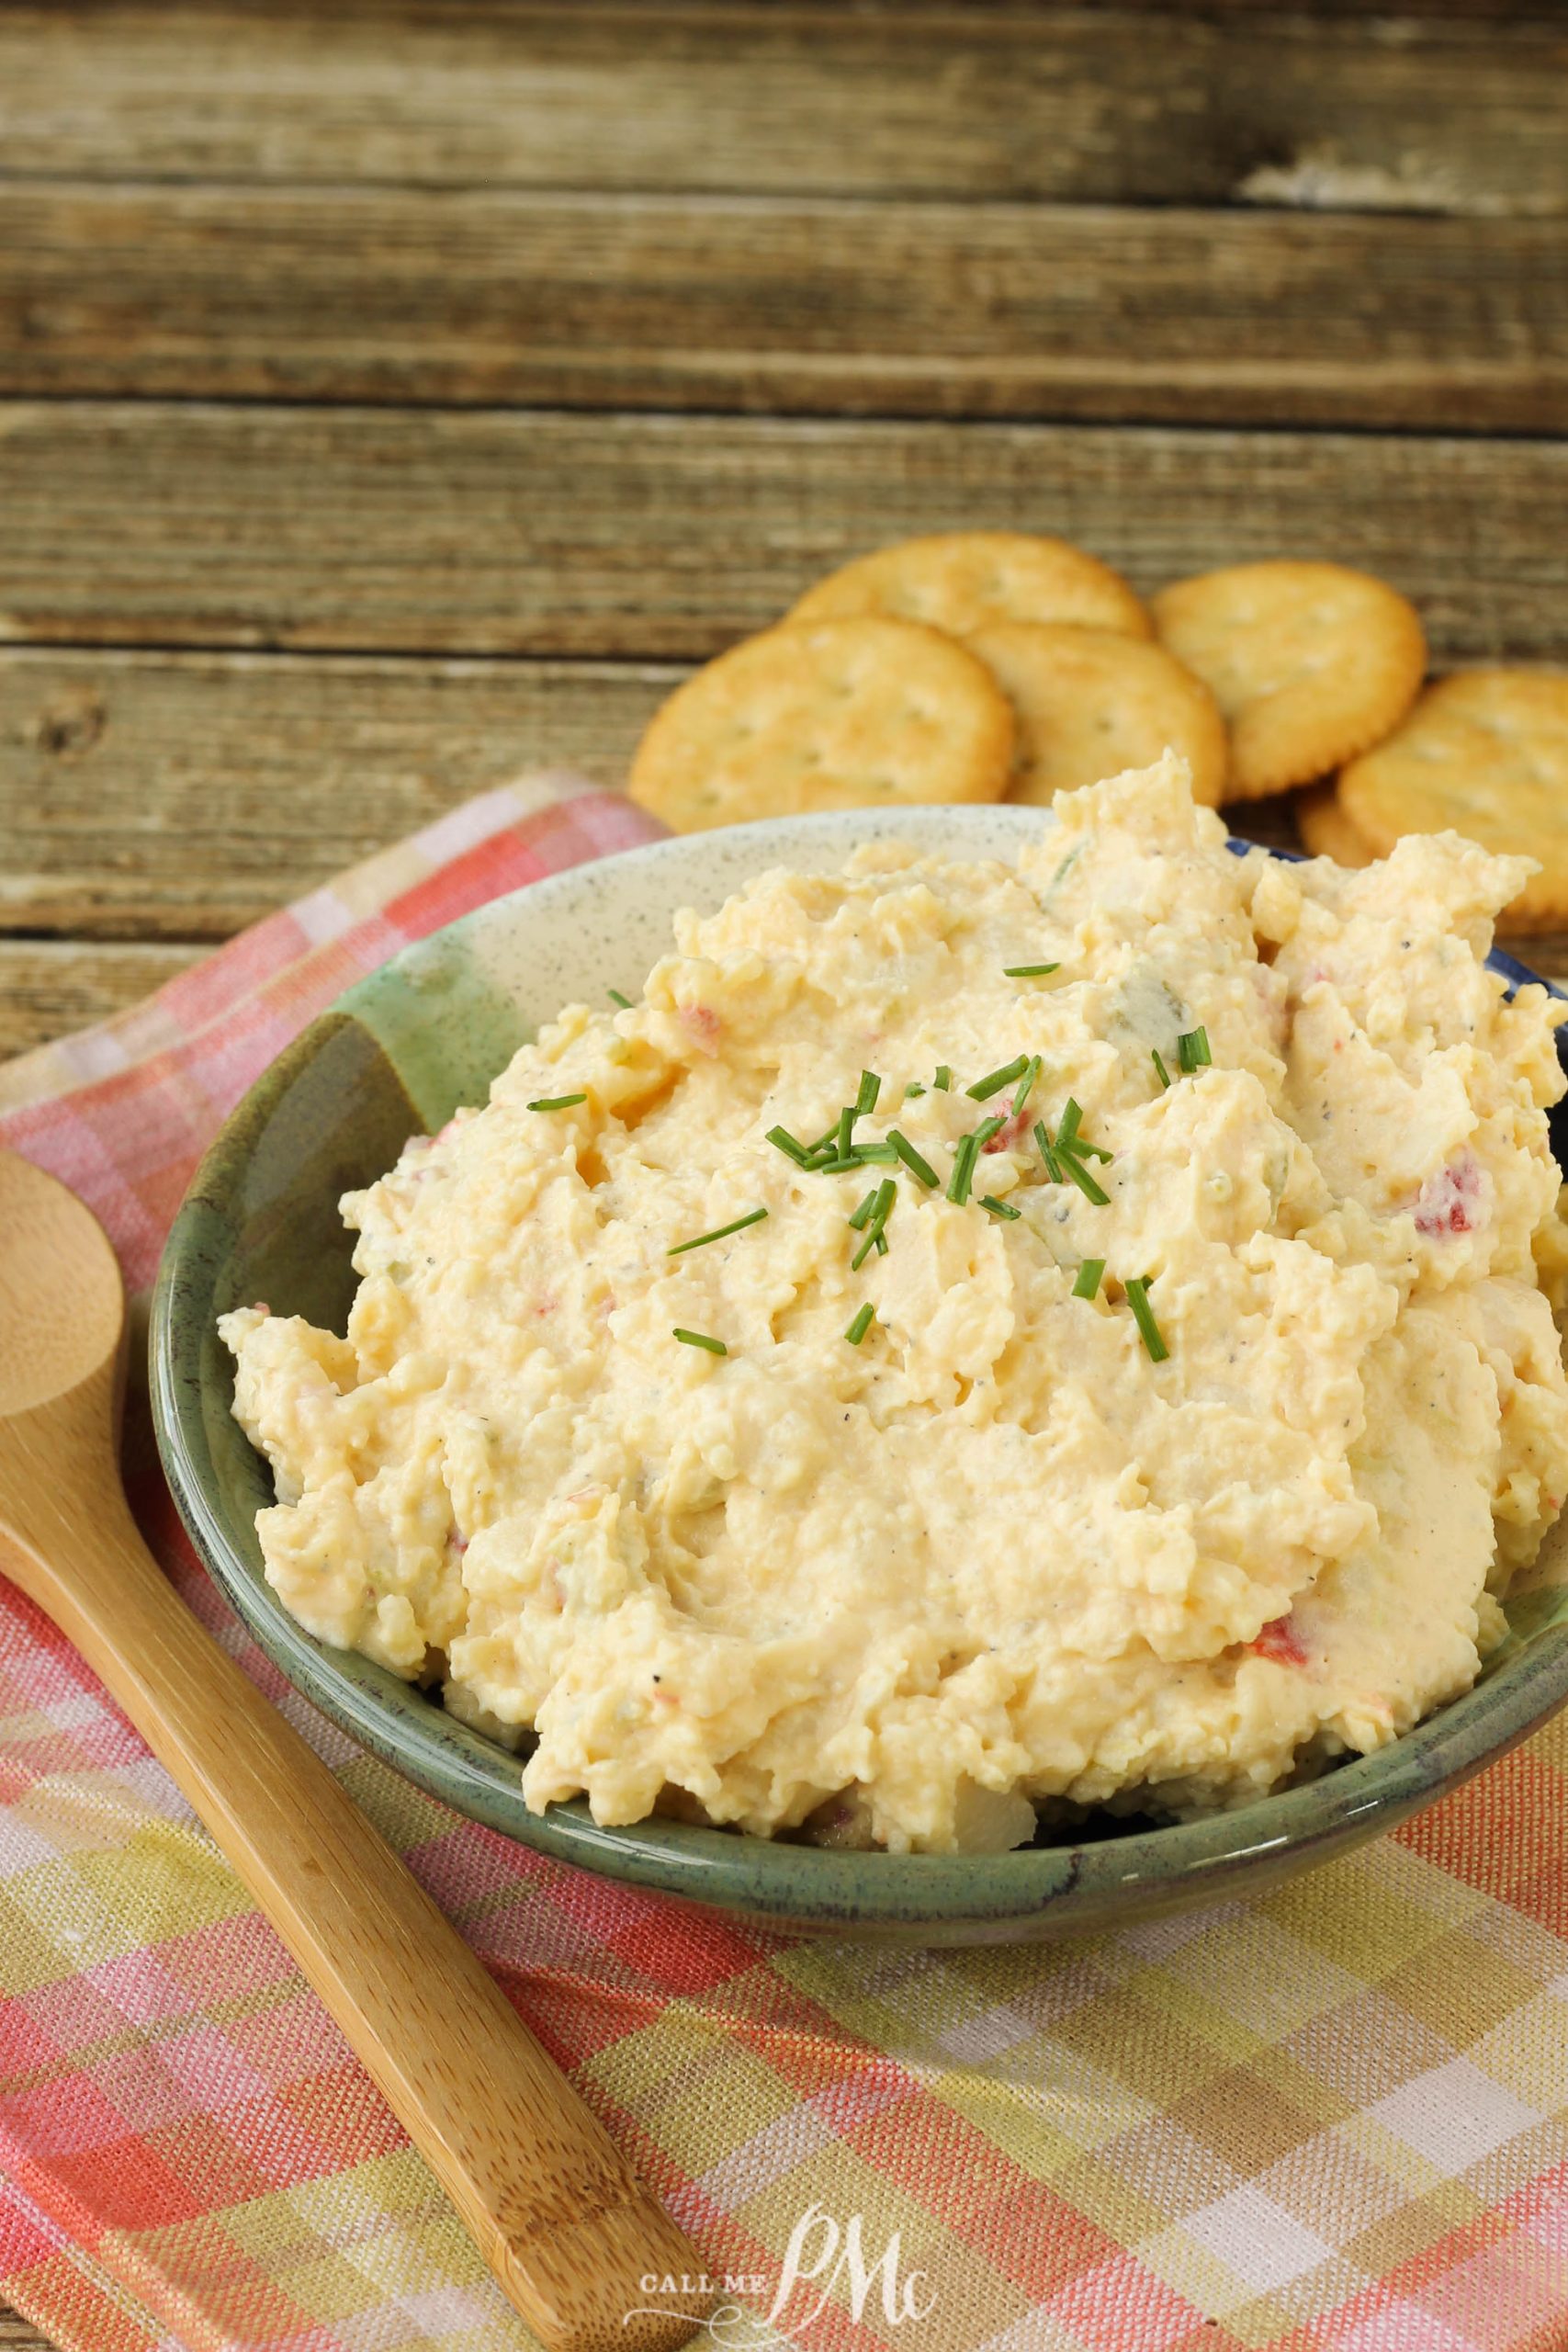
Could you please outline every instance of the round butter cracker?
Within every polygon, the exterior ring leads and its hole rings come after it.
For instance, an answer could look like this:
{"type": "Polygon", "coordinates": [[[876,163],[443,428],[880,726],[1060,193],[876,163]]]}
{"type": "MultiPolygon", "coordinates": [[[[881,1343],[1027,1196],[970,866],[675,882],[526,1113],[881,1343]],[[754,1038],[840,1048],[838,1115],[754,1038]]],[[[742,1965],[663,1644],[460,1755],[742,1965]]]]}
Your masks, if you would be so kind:
{"type": "Polygon", "coordinates": [[[1213,807],[1223,799],[1228,766],[1228,740],[1224,721],[1210,691],[1163,648],[1099,629],[1022,621],[994,624],[965,640],[992,672],[1013,707],[1017,726],[1010,798],[1032,804],[1047,804],[1057,792],[1094,783],[1107,776],[1152,765],[1168,747],[1187,759],[1195,799],[1213,807]]]}
{"type": "Polygon", "coordinates": [[[1098,559],[1060,538],[1012,532],[976,531],[933,535],[905,540],[854,560],[807,590],[789,617],[795,621],[857,613],[877,613],[914,620],[963,638],[998,622],[1021,620],[1072,624],[1147,639],[1155,633],[1147,612],[1125,579],[1098,559]]]}
{"type": "Polygon", "coordinates": [[[1293,808],[1302,842],[1311,855],[1327,857],[1345,868],[1362,868],[1375,861],[1378,854],[1359,831],[1343,807],[1336,786],[1327,785],[1299,793],[1293,808]]]}
{"type": "Polygon", "coordinates": [[[629,784],[630,797],[679,832],[763,818],[850,808],[998,800],[1010,775],[1014,720],[1006,697],[978,658],[937,630],[879,616],[861,615],[802,625],[785,624],[737,645],[686,680],[654,716],[635,755],[629,784]]]}
{"type": "Polygon", "coordinates": [[[1414,607],[1386,583],[1358,571],[1329,562],[1273,560],[1232,567],[1173,583],[1153,600],[1159,639],[1210,686],[1231,728],[1231,797],[1249,799],[1312,782],[1382,741],[1398,725],[1419,689],[1426,664],[1425,637],[1414,607]]]}
{"type": "Polygon", "coordinates": [[[1346,767],[1337,786],[1345,814],[1381,855],[1403,834],[1452,829],[1493,853],[1532,856],[1540,865],[1502,920],[1506,931],[1556,930],[1568,922],[1568,673],[1495,669],[1458,673],[1427,689],[1396,734],[1346,767]]]}

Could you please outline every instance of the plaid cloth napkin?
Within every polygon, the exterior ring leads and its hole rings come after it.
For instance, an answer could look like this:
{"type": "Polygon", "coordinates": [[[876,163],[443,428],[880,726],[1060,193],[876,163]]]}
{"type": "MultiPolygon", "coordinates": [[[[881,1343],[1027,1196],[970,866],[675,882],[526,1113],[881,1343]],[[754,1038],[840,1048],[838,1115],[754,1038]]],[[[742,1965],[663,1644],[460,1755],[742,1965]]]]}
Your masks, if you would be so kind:
{"type": "MultiPolygon", "coordinates": [[[[151,1538],[197,1612],[317,1746],[455,1920],[734,2292],[714,2345],[1013,2352],[1557,2352],[1568,2340],[1568,1726],[1565,1721],[1396,1835],[1271,1894],[1073,1946],[934,1954],[774,1939],[564,1868],[453,1815],[360,1752],[280,1684],[196,1567],[134,1422],[129,1464],[151,1538]]],[[[53,1629],[0,1581],[0,2291],[73,2352],[510,2352],[529,2342],[373,2088],[162,1770],[53,1629]]],[[[257,1071],[321,1005],[400,945],[501,890],[650,834],[627,803],[550,776],[491,794],[258,927],[127,1017],[0,1070],[0,1138],[61,1174],[95,1205],[141,1291],[202,1143],[257,1071]]]]}

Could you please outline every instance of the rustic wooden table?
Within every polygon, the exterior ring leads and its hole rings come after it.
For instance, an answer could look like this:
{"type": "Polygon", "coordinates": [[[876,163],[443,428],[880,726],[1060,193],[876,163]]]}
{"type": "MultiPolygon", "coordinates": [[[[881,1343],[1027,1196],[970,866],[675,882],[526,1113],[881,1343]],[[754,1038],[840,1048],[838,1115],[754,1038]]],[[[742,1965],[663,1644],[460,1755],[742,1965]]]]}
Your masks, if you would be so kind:
{"type": "MultiPolygon", "coordinates": [[[[1562,13],[1457,0],[1272,9],[1262,0],[1138,8],[575,0],[377,0],[120,7],[66,0],[0,9],[0,1053],[127,1004],[269,907],[524,764],[564,761],[616,782],[641,722],[685,666],[777,613],[805,581],[849,553],[907,530],[973,523],[1065,531],[1125,568],[1142,588],[1202,565],[1282,550],[1365,561],[1418,600],[1439,661],[1568,657],[1568,31],[1562,13]]],[[[0,2316],[0,2346],[39,2346],[27,2324],[0,2316]]]]}

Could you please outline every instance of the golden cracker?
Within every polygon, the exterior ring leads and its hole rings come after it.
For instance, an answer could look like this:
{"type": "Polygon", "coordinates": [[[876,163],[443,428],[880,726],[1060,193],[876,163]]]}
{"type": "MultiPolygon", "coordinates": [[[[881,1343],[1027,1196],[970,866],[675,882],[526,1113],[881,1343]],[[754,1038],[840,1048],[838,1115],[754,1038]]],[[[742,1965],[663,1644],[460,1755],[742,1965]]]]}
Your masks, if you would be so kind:
{"type": "Polygon", "coordinates": [[[1378,854],[1360,832],[1343,807],[1336,785],[1325,785],[1298,793],[1293,811],[1303,844],[1313,856],[1326,856],[1343,867],[1361,869],[1374,861],[1378,854]]]}
{"type": "Polygon", "coordinates": [[[789,617],[795,621],[872,611],[923,623],[962,639],[998,622],[1020,620],[1074,624],[1146,639],[1154,634],[1147,612],[1127,582],[1102,561],[1061,538],[1011,532],[975,531],[934,535],[905,540],[854,560],[807,590],[789,617]]]}
{"type": "Polygon", "coordinates": [[[1381,741],[1396,727],[1419,690],[1426,662],[1425,639],[1416,610],[1395,591],[1371,576],[1331,562],[1277,560],[1236,566],[1178,582],[1152,601],[1157,635],[1173,653],[1209,684],[1231,727],[1231,797],[1248,799],[1312,782],[1381,741]]]}
{"type": "Polygon", "coordinates": [[[1048,803],[1056,793],[1155,763],[1168,747],[1188,760],[1195,799],[1214,807],[1223,799],[1229,760],[1225,724],[1209,689],[1162,647],[1096,629],[1031,622],[1010,622],[985,628],[965,640],[995,675],[1011,703],[1017,724],[1010,799],[1035,804],[1048,803]]]}
{"type": "Polygon", "coordinates": [[[635,755],[629,786],[631,797],[678,831],[821,809],[999,800],[1010,773],[1013,723],[1007,699],[979,659],[938,631],[902,620],[863,615],[801,625],[786,624],[739,643],[687,680],[654,716],[635,755]]]}
{"type": "Polygon", "coordinates": [[[1460,673],[1424,693],[1397,733],[1345,768],[1337,785],[1345,813],[1380,855],[1404,833],[1454,830],[1495,853],[1529,855],[1541,865],[1506,911],[1502,926],[1510,932],[1559,929],[1568,921],[1568,673],[1495,669],[1460,673]]]}

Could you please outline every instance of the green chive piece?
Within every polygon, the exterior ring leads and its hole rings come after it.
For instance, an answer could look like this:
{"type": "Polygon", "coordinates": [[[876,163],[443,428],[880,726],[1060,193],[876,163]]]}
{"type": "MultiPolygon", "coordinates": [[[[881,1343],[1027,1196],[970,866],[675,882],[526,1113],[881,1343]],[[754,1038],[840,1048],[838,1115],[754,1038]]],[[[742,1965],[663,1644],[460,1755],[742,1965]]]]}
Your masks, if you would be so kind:
{"type": "Polygon", "coordinates": [[[1053,961],[1010,967],[1003,967],[1003,976],[1012,978],[1038,977],[1051,974],[1060,968],[1059,961],[1053,961]]]}
{"type": "Polygon", "coordinates": [[[1021,1218],[1021,1211],[991,1195],[985,1195],[980,1198],[979,1205],[996,1217],[1016,1221],[1021,1218]]]}
{"type": "Polygon", "coordinates": [[[1081,1262],[1070,1294],[1076,1298],[1092,1300],[1097,1296],[1105,1272],[1105,1261],[1090,1259],[1081,1262]]]}
{"type": "Polygon", "coordinates": [[[623,1009],[632,1009],[632,1000],[616,989],[611,988],[607,992],[612,1001],[623,1009]]]}
{"type": "Polygon", "coordinates": [[[862,1343],[874,1318],[874,1311],[871,1303],[866,1302],[857,1312],[843,1334],[844,1339],[851,1344],[857,1347],[862,1343]]]}
{"type": "Polygon", "coordinates": [[[836,1118],[829,1126],[807,1149],[810,1154],[816,1155],[836,1148],[839,1133],[840,1121],[836,1118]]]}
{"type": "Polygon", "coordinates": [[[929,1189],[938,1189],[940,1180],[935,1171],[919,1151],[897,1128],[889,1130],[887,1140],[897,1158],[929,1189]]]}
{"type": "Polygon", "coordinates": [[[836,1158],[842,1162],[849,1159],[852,1145],[852,1130],[856,1113],[853,1105],[848,1105],[840,1112],[835,1130],[836,1158]]]}
{"type": "Polygon", "coordinates": [[[1004,1114],[993,1114],[981,1125],[975,1132],[977,1150],[981,1148],[1008,1123],[1004,1114]]]}
{"type": "Polygon", "coordinates": [[[1157,1049],[1151,1049],[1151,1056],[1162,1090],[1168,1090],[1171,1082],[1168,1071],[1163,1059],[1157,1049]]]}
{"type": "Polygon", "coordinates": [[[973,1133],[962,1137],[956,1149],[946,1196],[954,1204],[963,1205],[968,1201],[972,1185],[974,1162],[977,1150],[973,1133]]]}
{"type": "Polygon", "coordinates": [[[1058,1137],[1057,1155],[1065,1175],[1094,1205],[1109,1205],[1110,1196],[1077,1158],[1070,1153],[1063,1150],[1058,1137]]]}
{"type": "Polygon", "coordinates": [[[1191,1032],[1180,1034],[1178,1039],[1178,1058],[1181,1071],[1190,1074],[1203,1067],[1212,1066],[1212,1055],[1205,1027],[1201,1025],[1191,1032]]]}
{"type": "Polygon", "coordinates": [[[1127,1280],[1123,1286],[1147,1352],[1152,1361],[1158,1363],[1168,1359],[1169,1350],[1160,1331],[1147,1296],[1149,1277],[1127,1280]]]}
{"type": "Polygon", "coordinates": [[[1065,1106],[1058,1125],[1055,1147],[1061,1152],[1070,1152],[1074,1148],[1082,1116],[1081,1108],[1075,1098],[1069,1097],[1065,1106]]]}
{"type": "Polygon", "coordinates": [[[863,1228],[874,1212],[879,1188],[874,1187],[866,1194],[848,1220],[850,1227],[857,1231],[863,1228]]]}
{"type": "Polygon", "coordinates": [[[1032,1132],[1050,1181],[1056,1182],[1063,1181],[1061,1168],[1050,1137],[1049,1132],[1043,1121],[1035,1122],[1032,1132]]]}
{"type": "Polygon", "coordinates": [[[811,1161],[811,1152],[780,1125],[767,1130],[765,1138],[799,1167],[804,1170],[809,1168],[811,1161]]]}
{"type": "Polygon", "coordinates": [[[881,1087],[880,1076],[873,1072],[863,1069],[861,1074],[855,1110],[856,1116],[868,1114],[874,1110],[881,1087]]]}
{"type": "Polygon", "coordinates": [[[1029,1058],[1019,1087],[1012,1099],[1010,1111],[1010,1119],[1018,1119],[1025,1106],[1043,1066],[1043,1057],[1036,1055],[1029,1058]]]}
{"type": "Polygon", "coordinates": [[[852,1261],[852,1270],[857,1271],[874,1247],[880,1254],[886,1254],[887,1247],[883,1229],[897,1198],[897,1186],[895,1181],[889,1177],[877,1188],[863,1240],[852,1261]]]}
{"type": "Polygon", "coordinates": [[[670,1248],[667,1255],[680,1255],[739,1232],[765,1219],[770,1212],[764,1206],[757,1208],[725,1226],[670,1248]]]}
{"type": "Polygon", "coordinates": [[[908,1084],[905,1091],[905,1100],[925,1096],[927,1090],[922,1083],[917,1081],[908,1084]]]}
{"type": "Polygon", "coordinates": [[[673,1336],[678,1341],[705,1351],[718,1356],[727,1356],[728,1351],[726,1343],[716,1338],[679,1327],[671,1327],[673,1336]]]}
{"type": "Polygon", "coordinates": [[[549,1113],[583,1103],[588,1098],[585,1092],[575,1092],[554,1098],[538,1098],[529,1102],[526,1106],[532,1112],[549,1113]]]}
{"type": "Polygon", "coordinates": [[[1013,1062],[990,1073],[966,1089],[967,1094],[974,1100],[984,1101],[1021,1077],[1029,1066],[1029,1056],[1020,1054],[1013,1062]]]}
{"type": "Polygon", "coordinates": [[[936,1070],[933,1082],[937,1091],[951,1091],[953,1080],[953,1071],[949,1066],[942,1065],[936,1070]]]}
{"type": "Polygon", "coordinates": [[[874,1164],[893,1165],[899,1156],[889,1136],[886,1140],[854,1145],[852,1157],[860,1164],[874,1164]]]}

